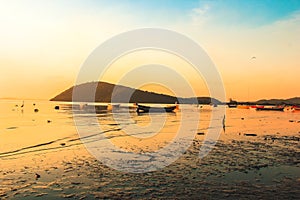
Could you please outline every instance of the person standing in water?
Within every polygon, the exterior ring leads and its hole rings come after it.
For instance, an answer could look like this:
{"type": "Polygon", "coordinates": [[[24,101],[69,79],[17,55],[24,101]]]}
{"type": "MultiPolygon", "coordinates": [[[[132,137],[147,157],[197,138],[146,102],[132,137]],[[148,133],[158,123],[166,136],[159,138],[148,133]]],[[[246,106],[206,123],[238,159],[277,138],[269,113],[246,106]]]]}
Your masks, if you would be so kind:
{"type": "Polygon", "coordinates": [[[225,127],[226,129],[225,120],[225,115],[224,115],[222,123],[224,132],[225,134],[225,127]]]}

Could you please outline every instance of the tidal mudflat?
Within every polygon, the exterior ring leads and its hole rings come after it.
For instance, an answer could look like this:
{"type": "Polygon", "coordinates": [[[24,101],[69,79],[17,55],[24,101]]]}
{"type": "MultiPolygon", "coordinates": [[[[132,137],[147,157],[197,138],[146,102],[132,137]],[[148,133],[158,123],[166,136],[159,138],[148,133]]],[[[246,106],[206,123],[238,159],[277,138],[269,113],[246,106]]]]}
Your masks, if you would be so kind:
{"type": "MultiPolygon", "coordinates": [[[[133,198],[144,199],[182,199],[186,198],[199,199],[275,199],[297,199],[300,195],[300,113],[280,112],[258,112],[251,110],[226,108],[226,132],[222,132],[218,141],[210,153],[203,158],[199,158],[199,150],[201,146],[208,145],[204,140],[209,129],[215,127],[209,127],[211,112],[210,108],[198,108],[191,105],[190,112],[203,112],[194,138],[186,152],[177,160],[168,166],[157,171],[142,173],[126,173],[111,168],[98,161],[88,152],[78,136],[71,112],[67,109],[54,110],[56,102],[34,102],[26,101],[23,110],[15,106],[21,102],[2,101],[0,106],[1,110],[0,135],[0,199],[101,199],[129,199],[133,198]],[[38,108],[39,112],[34,112],[34,108],[38,108]]],[[[162,134],[153,141],[134,143],[122,133],[118,123],[112,120],[112,113],[106,112],[98,115],[99,120],[108,132],[95,132],[95,139],[97,134],[107,134],[116,144],[129,151],[142,151],[146,152],[161,148],[173,137],[172,130],[179,126],[180,121],[178,115],[167,115],[166,129],[162,130],[162,134]]],[[[147,116],[139,116],[133,111],[131,115],[134,123],[143,124],[149,123],[147,116]]],[[[89,116],[83,116],[84,121],[89,116]]],[[[94,137],[90,137],[92,143],[94,137]]]]}

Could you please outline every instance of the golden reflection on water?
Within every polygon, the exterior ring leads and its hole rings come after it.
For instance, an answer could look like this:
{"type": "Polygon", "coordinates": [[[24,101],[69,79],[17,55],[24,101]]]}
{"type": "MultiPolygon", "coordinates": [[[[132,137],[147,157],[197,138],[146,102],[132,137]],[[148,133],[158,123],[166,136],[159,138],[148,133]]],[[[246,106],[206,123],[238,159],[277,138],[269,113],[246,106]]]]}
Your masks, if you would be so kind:
{"type": "MultiPolygon", "coordinates": [[[[0,152],[2,157],[11,154],[2,155],[6,152],[21,150],[10,155],[17,155],[23,152],[31,152],[34,146],[34,150],[44,150],[72,145],[75,142],[80,143],[73,120],[72,113],[70,110],[71,106],[66,106],[65,109],[55,110],[54,107],[60,103],[56,102],[39,102],[25,101],[25,106],[21,109],[22,101],[2,101],[0,105],[1,112],[0,121],[1,138],[0,143],[0,152]],[[38,108],[38,112],[33,111],[38,108]]],[[[124,131],[121,124],[113,118],[111,111],[98,116],[99,124],[105,130],[120,128],[120,131],[105,132],[105,136],[117,147],[128,151],[139,152],[146,152],[157,151],[173,141],[180,127],[181,113],[179,112],[162,116],[158,114],[144,114],[138,117],[133,108],[130,112],[130,118],[137,127],[138,133],[134,134],[124,131]],[[158,130],[148,130],[153,122],[152,118],[156,120],[155,123],[160,122],[158,130]]],[[[248,109],[226,109],[226,132],[221,134],[221,140],[233,140],[231,139],[243,140],[256,139],[254,138],[243,137],[245,133],[254,133],[258,135],[277,134],[283,134],[287,135],[298,134],[300,123],[300,118],[298,113],[286,112],[258,112],[248,109]]],[[[191,105],[191,112],[201,112],[198,130],[195,130],[195,137],[205,138],[209,128],[212,111],[210,106],[202,106],[201,108],[191,105]]],[[[91,125],[87,124],[86,129],[91,125]]],[[[214,126],[222,126],[218,124],[214,126]]]]}

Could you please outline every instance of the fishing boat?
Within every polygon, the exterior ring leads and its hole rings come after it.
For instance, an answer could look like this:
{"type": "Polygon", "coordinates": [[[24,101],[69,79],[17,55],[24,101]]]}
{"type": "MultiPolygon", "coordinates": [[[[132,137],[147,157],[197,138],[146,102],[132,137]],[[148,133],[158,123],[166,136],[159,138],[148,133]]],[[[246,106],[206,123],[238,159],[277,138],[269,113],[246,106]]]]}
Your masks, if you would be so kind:
{"type": "Polygon", "coordinates": [[[136,112],[138,113],[142,113],[157,112],[174,112],[175,109],[179,107],[177,105],[173,106],[160,107],[156,107],[141,105],[137,104],[137,108],[136,112]]]}
{"type": "Polygon", "coordinates": [[[284,111],[284,106],[265,106],[261,107],[257,107],[256,110],[259,111],[284,111]]]}
{"type": "Polygon", "coordinates": [[[263,108],[265,106],[259,105],[251,105],[250,108],[254,109],[259,108],[263,108]]]}
{"type": "Polygon", "coordinates": [[[237,105],[237,108],[240,109],[249,109],[251,107],[248,105],[237,105]]]}
{"type": "Polygon", "coordinates": [[[292,106],[291,111],[294,112],[300,112],[300,107],[298,106],[292,106]]]}
{"type": "Polygon", "coordinates": [[[263,108],[265,106],[259,105],[251,105],[249,109],[252,110],[256,110],[258,108],[263,108]]]}
{"type": "Polygon", "coordinates": [[[239,103],[231,98],[230,99],[229,103],[227,103],[228,107],[231,108],[236,108],[238,104],[239,103]]]}
{"type": "Polygon", "coordinates": [[[229,108],[236,108],[237,106],[237,104],[227,104],[229,108]]]}

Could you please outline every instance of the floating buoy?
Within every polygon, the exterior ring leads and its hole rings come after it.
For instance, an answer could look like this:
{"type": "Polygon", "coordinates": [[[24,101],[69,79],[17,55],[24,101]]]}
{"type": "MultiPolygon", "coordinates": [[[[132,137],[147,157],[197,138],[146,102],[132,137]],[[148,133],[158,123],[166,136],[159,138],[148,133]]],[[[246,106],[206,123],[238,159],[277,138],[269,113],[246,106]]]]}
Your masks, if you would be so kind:
{"type": "Polygon", "coordinates": [[[54,107],[55,110],[59,110],[60,108],[58,105],[54,107]]]}
{"type": "Polygon", "coordinates": [[[39,109],[35,108],[34,111],[35,112],[39,112],[39,109]]]}

